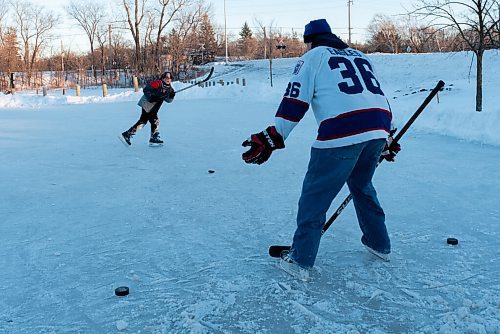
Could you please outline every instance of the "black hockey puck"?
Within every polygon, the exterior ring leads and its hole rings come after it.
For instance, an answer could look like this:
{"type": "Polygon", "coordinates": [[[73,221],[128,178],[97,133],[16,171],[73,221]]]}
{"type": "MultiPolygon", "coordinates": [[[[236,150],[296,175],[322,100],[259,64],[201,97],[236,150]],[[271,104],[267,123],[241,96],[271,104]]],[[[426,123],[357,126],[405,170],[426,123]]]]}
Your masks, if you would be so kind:
{"type": "Polygon", "coordinates": [[[458,243],[458,239],[454,238],[447,238],[447,244],[452,245],[457,245],[458,243]]]}
{"type": "Polygon", "coordinates": [[[210,170],[212,169],[208,170],[208,173],[211,174],[215,173],[215,170],[210,170]]]}
{"type": "Polygon", "coordinates": [[[115,290],[115,295],[118,296],[125,296],[129,294],[129,288],[125,286],[120,286],[122,287],[117,287],[115,290]]]}

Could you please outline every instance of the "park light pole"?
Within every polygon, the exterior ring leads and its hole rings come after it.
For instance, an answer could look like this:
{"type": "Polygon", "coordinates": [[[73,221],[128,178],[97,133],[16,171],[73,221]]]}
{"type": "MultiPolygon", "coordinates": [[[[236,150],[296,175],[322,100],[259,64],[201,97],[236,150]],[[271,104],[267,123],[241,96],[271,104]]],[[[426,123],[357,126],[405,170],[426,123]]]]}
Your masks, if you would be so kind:
{"type": "Polygon", "coordinates": [[[353,4],[353,0],[348,0],[347,5],[348,3],[348,43],[351,44],[351,4],[353,4]]]}
{"type": "Polygon", "coordinates": [[[225,47],[225,59],[226,65],[228,62],[228,52],[227,35],[227,28],[226,11],[226,0],[224,0],[224,29],[225,47]]]}

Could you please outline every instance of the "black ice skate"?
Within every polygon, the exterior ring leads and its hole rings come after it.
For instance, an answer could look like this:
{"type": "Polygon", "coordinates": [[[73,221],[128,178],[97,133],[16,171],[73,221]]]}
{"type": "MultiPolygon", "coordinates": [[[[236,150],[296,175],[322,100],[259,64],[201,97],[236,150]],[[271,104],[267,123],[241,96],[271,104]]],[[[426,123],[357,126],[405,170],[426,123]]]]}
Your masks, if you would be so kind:
{"type": "Polygon", "coordinates": [[[150,146],[162,146],[164,142],[162,141],[160,137],[159,132],[156,132],[152,134],[150,139],[149,142],[150,146]]]}
{"type": "Polygon", "coordinates": [[[129,146],[131,145],[131,137],[134,135],[129,132],[130,131],[126,131],[117,137],[122,141],[124,145],[129,146]]]}

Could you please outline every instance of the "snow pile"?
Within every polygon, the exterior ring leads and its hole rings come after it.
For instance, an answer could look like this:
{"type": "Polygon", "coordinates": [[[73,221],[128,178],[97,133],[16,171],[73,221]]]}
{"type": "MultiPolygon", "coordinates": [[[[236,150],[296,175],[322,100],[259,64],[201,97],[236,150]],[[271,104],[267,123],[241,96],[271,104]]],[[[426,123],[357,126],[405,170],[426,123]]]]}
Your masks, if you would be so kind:
{"type": "Polygon", "coordinates": [[[41,92],[20,92],[13,94],[7,94],[0,93],[0,108],[28,108],[37,109],[44,106],[50,105],[73,104],[107,103],[111,103],[127,101],[137,101],[141,96],[140,92],[135,93],[133,90],[115,89],[109,90],[110,94],[106,97],[102,97],[102,92],[97,89],[82,89],[80,97],[76,96],[76,91],[67,88],[65,95],[62,95],[62,91],[60,90],[49,91],[47,96],[43,96],[41,92]]]}
{"type": "MultiPolygon", "coordinates": [[[[473,54],[469,52],[434,54],[401,54],[397,55],[377,54],[371,55],[383,87],[392,105],[396,124],[400,124],[409,118],[428,93],[439,80],[444,80],[446,84],[444,92],[439,95],[439,107],[431,105],[414,127],[433,133],[437,133],[487,144],[500,145],[500,106],[497,102],[497,93],[498,81],[496,73],[500,72],[500,58],[496,50],[486,52],[484,59],[484,73],[483,112],[475,112],[475,81],[474,70],[475,66],[473,54]]],[[[211,99],[237,99],[246,104],[257,102],[271,102],[277,107],[297,59],[274,59],[272,64],[273,68],[273,87],[269,78],[269,61],[265,60],[225,64],[215,63],[215,71],[208,87],[194,87],[187,91],[179,93],[176,100],[211,99]],[[242,85],[244,78],[246,86],[242,85]]],[[[141,97],[141,92],[135,93],[131,90],[109,90],[109,94],[105,99],[99,89],[81,90],[84,96],[76,97],[73,90],[68,90],[64,97],[60,91],[51,91],[48,96],[21,93],[13,95],[0,95],[0,108],[39,108],[45,105],[130,102],[135,102],[141,97]]],[[[173,86],[179,89],[189,85],[175,81],[173,86]]]]}

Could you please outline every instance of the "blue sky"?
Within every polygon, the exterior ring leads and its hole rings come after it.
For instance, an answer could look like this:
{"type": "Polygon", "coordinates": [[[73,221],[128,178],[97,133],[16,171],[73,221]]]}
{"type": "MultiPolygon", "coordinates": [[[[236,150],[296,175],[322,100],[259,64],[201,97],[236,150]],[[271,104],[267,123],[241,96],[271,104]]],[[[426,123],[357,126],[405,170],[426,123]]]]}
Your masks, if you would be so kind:
{"type": "MultiPolygon", "coordinates": [[[[257,31],[258,21],[267,26],[277,27],[284,33],[295,31],[302,35],[304,25],[311,20],[322,18],[327,19],[335,33],[347,42],[348,36],[348,13],[347,0],[251,0],[225,0],[228,36],[237,35],[244,23],[246,21],[253,30],[257,31]]],[[[418,0],[385,0],[381,1],[365,0],[353,0],[351,7],[352,42],[364,42],[368,37],[366,29],[375,14],[379,13],[394,17],[406,13],[406,9],[412,9],[412,2],[417,4],[418,0]]],[[[88,50],[88,42],[85,34],[71,21],[67,19],[56,31],[56,37],[62,38],[64,45],[77,52],[88,50]]],[[[206,0],[212,7],[213,19],[220,30],[224,28],[224,0],[206,0]]],[[[66,16],[64,6],[69,4],[70,0],[45,0],[42,5],[57,12],[62,16],[66,16]]],[[[56,42],[57,47],[60,47],[60,43],[56,42]]]]}
{"type": "MultiPolygon", "coordinates": [[[[258,27],[256,19],[268,27],[272,21],[274,27],[280,27],[285,32],[289,32],[293,29],[301,34],[305,24],[311,20],[321,18],[327,19],[335,33],[345,40],[348,35],[348,11],[347,0],[257,0],[225,0],[226,4],[227,31],[237,34],[245,21],[252,27],[258,27]]],[[[394,16],[406,13],[405,9],[412,9],[412,3],[417,3],[417,0],[386,0],[382,1],[364,0],[353,0],[351,8],[352,41],[364,41],[367,37],[366,28],[375,14],[380,13],[390,16],[394,16]]],[[[214,19],[224,28],[224,0],[212,0],[212,4],[214,12],[214,19]]]]}

